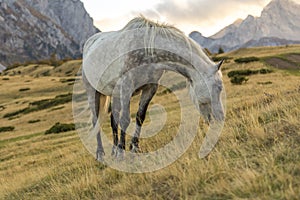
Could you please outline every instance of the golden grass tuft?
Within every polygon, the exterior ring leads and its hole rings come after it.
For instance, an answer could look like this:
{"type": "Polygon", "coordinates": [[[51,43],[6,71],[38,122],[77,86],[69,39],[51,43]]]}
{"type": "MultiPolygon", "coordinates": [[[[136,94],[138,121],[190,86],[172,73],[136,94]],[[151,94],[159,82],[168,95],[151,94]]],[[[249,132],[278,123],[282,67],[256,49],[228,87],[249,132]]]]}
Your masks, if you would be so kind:
{"type": "MultiPolygon", "coordinates": [[[[71,61],[64,65],[61,71],[50,72],[51,76],[34,78],[34,74],[9,76],[9,80],[0,78],[1,93],[0,98],[0,121],[1,127],[15,126],[15,131],[0,133],[0,199],[182,199],[299,199],[300,189],[300,85],[299,76],[288,73],[284,70],[276,70],[270,74],[259,74],[251,76],[248,82],[243,85],[232,85],[226,75],[229,71],[239,69],[258,69],[269,66],[261,62],[256,62],[245,64],[236,64],[232,59],[224,65],[224,82],[227,94],[226,104],[227,110],[226,122],[220,140],[208,159],[199,160],[198,152],[207,128],[201,119],[199,123],[199,132],[188,151],[175,162],[166,168],[152,173],[138,174],[123,173],[96,162],[84,147],[75,131],[45,136],[44,132],[56,123],[73,123],[71,103],[60,105],[58,109],[47,109],[18,116],[13,119],[2,118],[6,114],[26,107],[32,102],[44,99],[53,99],[55,96],[72,92],[72,86],[61,81],[58,77],[67,78],[68,67],[73,70],[80,61],[71,61]],[[30,91],[18,92],[20,88],[30,87],[30,91]],[[264,85],[257,82],[273,82],[264,85]],[[29,124],[28,121],[37,121],[29,124]]],[[[167,123],[163,130],[156,136],[141,141],[141,148],[150,151],[165,144],[173,138],[178,127],[180,118],[178,104],[172,94],[156,95],[152,103],[158,103],[164,106],[168,113],[167,123]]],[[[228,54],[229,57],[241,57],[265,55],[270,56],[285,53],[300,51],[299,45],[290,47],[246,49],[228,54]]],[[[132,117],[137,108],[137,98],[133,98],[132,117]]],[[[103,125],[106,132],[110,133],[109,120],[103,125]]],[[[161,93],[166,88],[160,88],[161,93]]],[[[145,123],[150,123],[148,118],[145,123]]]]}

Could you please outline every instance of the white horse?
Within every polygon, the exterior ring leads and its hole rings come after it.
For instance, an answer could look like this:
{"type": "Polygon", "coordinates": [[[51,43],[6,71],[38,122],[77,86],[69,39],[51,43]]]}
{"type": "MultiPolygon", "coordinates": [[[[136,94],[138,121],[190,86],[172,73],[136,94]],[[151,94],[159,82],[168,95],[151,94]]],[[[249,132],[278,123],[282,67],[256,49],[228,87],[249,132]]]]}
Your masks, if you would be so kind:
{"type": "MultiPolygon", "coordinates": [[[[172,26],[153,22],[143,17],[138,17],[131,20],[121,31],[99,33],[88,39],[84,47],[83,56],[83,81],[87,92],[89,103],[93,117],[93,126],[95,127],[98,121],[99,113],[103,112],[112,98],[111,107],[111,124],[113,135],[114,145],[112,151],[112,155],[122,155],[125,150],[125,142],[126,130],[130,122],[130,99],[137,91],[141,91],[141,96],[138,111],[136,115],[136,130],[131,142],[130,149],[133,152],[139,152],[139,139],[141,130],[149,103],[155,94],[158,88],[158,83],[164,72],[168,70],[176,72],[186,77],[189,84],[190,95],[196,107],[208,122],[224,120],[224,112],[221,100],[222,82],[222,76],[220,70],[222,62],[215,64],[205,55],[200,46],[187,37],[179,30],[172,26]],[[121,129],[120,140],[118,134],[118,128],[119,124],[121,129]]],[[[97,160],[102,160],[104,155],[104,151],[99,130],[97,134],[97,149],[96,156],[97,160]]]]}

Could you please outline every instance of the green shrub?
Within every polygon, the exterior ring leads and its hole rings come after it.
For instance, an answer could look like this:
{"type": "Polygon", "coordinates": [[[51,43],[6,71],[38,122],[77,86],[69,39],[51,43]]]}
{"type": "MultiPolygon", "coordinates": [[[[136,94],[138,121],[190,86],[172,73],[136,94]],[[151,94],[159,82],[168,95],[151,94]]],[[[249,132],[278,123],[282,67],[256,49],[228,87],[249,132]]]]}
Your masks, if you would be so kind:
{"type": "Polygon", "coordinates": [[[260,75],[261,74],[266,74],[274,72],[273,71],[269,69],[263,69],[265,68],[259,70],[260,75]]]}
{"type": "Polygon", "coordinates": [[[4,117],[4,118],[8,118],[13,117],[19,114],[26,114],[37,111],[46,109],[57,106],[58,105],[64,104],[72,101],[72,94],[70,93],[66,94],[56,96],[54,99],[46,99],[37,101],[30,103],[29,107],[23,109],[10,113],[5,114],[4,117]]]}
{"type": "Polygon", "coordinates": [[[261,60],[260,59],[256,57],[243,57],[245,58],[240,58],[233,60],[237,63],[248,63],[253,62],[261,60]]]}
{"type": "Polygon", "coordinates": [[[257,84],[262,85],[269,85],[274,83],[270,81],[266,81],[268,82],[257,82],[257,84]]]}
{"type": "Polygon", "coordinates": [[[73,70],[70,70],[66,72],[65,71],[65,75],[71,75],[73,72],[73,70]]]}
{"type": "Polygon", "coordinates": [[[61,79],[60,82],[63,83],[70,83],[71,82],[72,83],[76,81],[78,79],[74,78],[71,78],[67,79],[61,79]]]}
{"type": "Polygon", "coordinates": [[[227,60],[233,59],[231,57],[223,56],[214,56],[213,58],[212,56],[212,60],[215,62],[218,62],[224,60],[226,61],[227,60]]]}
{"type": "Polygon", "coordinates": [[[218,51],[218,54],[220,54],[224,53],[224,51],[222,47],[220,47],[218,51]]]}
{"type": "Polygon", "coordinates": [[[232,77],[230,81],[231,81],[232,84],[240,85],[247,82],[249,79],[244,76],[235,76],[233,77],[232,77]]]}
{"type": "Polygon", "coordinates": [[[253,74],[257,74],[259,72],[255,71],[253,71],[248,69],[246,70],[237,70],[231,71],[227,74],[229,78],[231,78],[237,76],[248,76],[253,74]]]}
{"type": "Polygon", "coordinates": [[[45,76],[50,76],[50,70],[48,70],[44,72],[40,75],[45,76]]]}
{"type": "Polygon", "coordinates": [[[40,119],[36,120],[32,120],[28,121],[28,123],[33,124],[33,123],[37,123],[41,121],[40,119]]]}
{"type": "Polygon", "coordinates": [[[19,89],[19,92],[29,91],[31,89],[29,88],[23,88],[19,89]]]}
{"type": "Polygon", "coordinates": [[[9,132],[14,130],[16,128],[12,126],[8,126],[6,127],[0,127],[0,132],[9,132]]]}
{"type": "Polygon", "coordinates": [[[45,109],[59,105],[67,103],[71,101],[72,101],[72,94],[70,93],[66,94],[56,96],[54,99],[47,99],[36,101],[29,104],[32,106],[34,106],[38,109],[36,110],[41,110],[45,109]]]}
{"type": "Polygon", "coordinates": [[[272,70],[261,68],[263,69],[256,70],[252,70],[248,69],[244,70],[235,70],[231,71],[226,75],[231,79],[231,83],[236,84],[241,84],[246,83],[249,79],[245,76],[248,76],[256,74],[265,74],[274,72],[272,70]]]}
{"type": "Polygon", "coordinates": [[[59,122],[57,123],[44,133],[46,134],[50,134],[54,133],[55,134],[63,132],[67,132],[70,131],[75,130],[75,124],[60,124],[59,122]]]}
{"type": "Polygon", "coordinates": [[[273,71],[269,69],[261,68],[263,69],[256,70],[252,70],[248,69],[244,70],[235,70],[231,71],[227,74],[229,78],[236,76],[248,76],[256,74],[260,74],[258,73],[263,74],[272,73],[273,71]]]}
{"type": "Polygon", "coordinates": [[[54,111],[64,109],[66,107],[64,106],[59,106],[61,107],[56,107],[51,109],[50,111],[54,111]]]}

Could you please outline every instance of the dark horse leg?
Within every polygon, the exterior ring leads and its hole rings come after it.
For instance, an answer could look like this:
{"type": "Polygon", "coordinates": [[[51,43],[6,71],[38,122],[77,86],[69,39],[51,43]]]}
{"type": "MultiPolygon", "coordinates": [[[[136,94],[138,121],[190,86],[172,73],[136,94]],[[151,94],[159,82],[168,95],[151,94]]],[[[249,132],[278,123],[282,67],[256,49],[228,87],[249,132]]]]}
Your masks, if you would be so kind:
{"type": "Polygon", "coordinates": [[[111,152],[119,158],[119,159],[123,159],[125,153],[126,131],[130,123],[130,100],[133,92],[132,91],[131,82],[125,79],[122,83],[122,85],[118,85],[114,94],[113,93],[113,98],[111,123],[113,131],[114,141],[114,145],[117,145],[117,148],[113,147],[113,152],[111,152]],[[121,131],[120,140],[118,140],[118,122],[120,125],[121,131]]]}
{"type": "Polygon", "coordinates": [[[121,130],[120,140],[118,146],[118,157],[122,159],[124,156],[125,150],[126,134],[126,130],[128,127],[130,123],[130,101],[131,95],[126,95],[126,97],[122,99],[121,106],[121,107],[120,126],[121,130]]]}
{"type": "Polygon", "coordinates": [[[148,84],[150,85],[146,85],[142,90],[141,99],[140,97],[139,107],[138,111],[136,115],[136,129],[130,145],[130,148],[131,152],[139,152],[139,140],[141,129],[142,126],[145,119],[147,109],[148,109],[149,104],[156,92],[158,88],[158,85],[156,84],[148,84]]]}
{"type": "Polygon", "coordinates": [[[111,155],[113,156],[117,156],[117,151],[118,141],[118,131],[119,119],[120,109],[121,111],[120,104],[120,99],[116,97],[112,99],[112,104],[111,121],[111,126],[113,134],[113,143],[112,151],[111,155]]]}

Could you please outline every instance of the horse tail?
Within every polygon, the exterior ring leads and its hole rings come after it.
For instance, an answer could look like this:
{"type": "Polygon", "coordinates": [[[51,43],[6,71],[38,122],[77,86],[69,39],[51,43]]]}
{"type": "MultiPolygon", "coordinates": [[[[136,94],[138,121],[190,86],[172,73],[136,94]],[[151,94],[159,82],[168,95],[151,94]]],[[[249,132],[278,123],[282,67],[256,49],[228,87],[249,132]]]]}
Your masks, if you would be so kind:
{"type": "Polygon", "coordinates": [[[110,101],[111,103],[111,97],[109,96],[101,95],[100,98],[100,112],[102,112],[104,114],[108,114],[111,110],[111,106],[110,101]]]}

